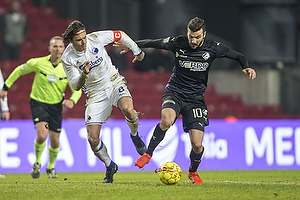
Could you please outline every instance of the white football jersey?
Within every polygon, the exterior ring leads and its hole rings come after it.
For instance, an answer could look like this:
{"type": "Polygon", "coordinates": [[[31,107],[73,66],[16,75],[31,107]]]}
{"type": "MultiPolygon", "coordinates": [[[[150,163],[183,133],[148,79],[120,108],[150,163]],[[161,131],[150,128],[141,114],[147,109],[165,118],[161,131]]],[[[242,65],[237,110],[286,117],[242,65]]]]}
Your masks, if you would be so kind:
{"type": "MultiPolygon", "coordinates": [[[[7,100],[7,98],[6,96],[4,100],[2,99],[0,99],[0,107],[1,105],[0,109],[2,112],[6,112],[9,111],[7,100]]],[[[0,68],[0,85],[3,86],[4,82],[3,76],[0,68]]]]}
{"type": "Polygon", "coordinates": [[[113,82],[119,75],[118,71],[112,62],[106,50],[105,46],[116,41],[119,41],[123,43],[137,55],[141,53],[141,50],[133,40],[122,31],[110,31],[99,31],[87,34],[87,43],[86,50],[80,52],[76,51],[71,43],[67,46],[62,56],[63,66],[69,81],[72,87],[75,89],[80,76],[83,72],[82,67],[84,62],[90,61],[90,71],[87,78],[85,83],[82,89],[87,95],[88,99],[93,102],[102,100],[109,97],[113,82]]]}

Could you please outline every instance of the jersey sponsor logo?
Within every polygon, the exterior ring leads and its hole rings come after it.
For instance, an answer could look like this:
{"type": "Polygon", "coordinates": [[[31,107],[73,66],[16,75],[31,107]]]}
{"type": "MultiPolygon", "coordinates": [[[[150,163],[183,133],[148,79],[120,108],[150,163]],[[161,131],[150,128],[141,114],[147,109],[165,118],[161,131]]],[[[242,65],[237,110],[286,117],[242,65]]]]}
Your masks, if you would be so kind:
{"type": "Polygon", "coordinates": [[[209,63],[205,62],[204,63],[200,62],[199,62],[183,61],[179,60],[179,65],[184,68],[190,69],[190,71],[206,71],[207,67],[208,69],[209,63]]]}
{"type": "Polygon", "coordinates": [[[115,42],[119,41],[122,37],[121,32],[119,31],[113,31],[114,39],[113,41],[115,42]]]}
{"type": "Polygon", "coordinates": [[[182,55],[177,52],[176,52],[175,56],[177,57],[186,58],[189,56],[182,55]]]}
{"type": "Polygon", "coordinates": [[[104,58],[100,57],[98,59],[94,61],[90,61],[90,70],[93,68],[98,66],[102,63],[103,59],[104,58]]]}
{"type": "MultiPolygon", "coordinates": [[[[103,59],[102,57],[97,58],[96,56],[97,59],[94,61],[90,61],[90,70],[93,68],[98,66],[102,63],[103,59]]],[[[83,69],[83,64],[78,67],[80,68],[78,69],[83,70],[82,67],[83,69]]]]}

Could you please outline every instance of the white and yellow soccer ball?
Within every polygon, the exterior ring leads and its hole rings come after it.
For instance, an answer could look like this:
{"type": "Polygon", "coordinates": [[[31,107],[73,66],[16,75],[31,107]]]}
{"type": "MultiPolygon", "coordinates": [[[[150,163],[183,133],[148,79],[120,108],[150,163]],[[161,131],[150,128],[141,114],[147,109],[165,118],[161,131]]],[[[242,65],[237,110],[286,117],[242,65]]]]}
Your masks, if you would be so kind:
{"type": "Polygon", "coordinates": [[[164,184],[169,185],[175,184],[180,180],[182,175],[182,171],[178,164],[177,164],[173,162],[166,162],[159,168],[158,172],[159,178],[164,184]]]}

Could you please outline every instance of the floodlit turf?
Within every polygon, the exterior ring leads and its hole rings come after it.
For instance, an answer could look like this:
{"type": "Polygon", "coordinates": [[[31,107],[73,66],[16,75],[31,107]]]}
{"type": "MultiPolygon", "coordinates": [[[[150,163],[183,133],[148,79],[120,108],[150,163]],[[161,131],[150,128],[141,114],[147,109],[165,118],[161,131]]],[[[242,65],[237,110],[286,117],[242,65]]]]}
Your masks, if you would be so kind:
{"type": "Polygon", "coordinates": [[[161,183],[156,173],[152,172],[139,171],[133,172],[118,172],[115,176],[113,184],[103,184],[102,181],[105,175],[104,172],[94,173],[58,173],[58,179],[48,179],[46,174],[42,173],[39,179],[32,179],[30,174],[6,174],[6,178],[0,179],[0,200],[20,199],[41,200],[57,200],[78,199],[94,200],[99,199],[103,200],[107,199],[112,200],[116,199],[120,200],[124,199],[143,200],[157,200],[161,199],[166,200],[180,200],[189,199],[193,200],[206,199],[283,199],[300,199],[300,171],[285,170],[287,171],[203,171],[199,173],[204,181],[203,185],[193,185],[187,177],[187,171],[183,172],[181,180],[175,185],[165,185],[161,183]]]}

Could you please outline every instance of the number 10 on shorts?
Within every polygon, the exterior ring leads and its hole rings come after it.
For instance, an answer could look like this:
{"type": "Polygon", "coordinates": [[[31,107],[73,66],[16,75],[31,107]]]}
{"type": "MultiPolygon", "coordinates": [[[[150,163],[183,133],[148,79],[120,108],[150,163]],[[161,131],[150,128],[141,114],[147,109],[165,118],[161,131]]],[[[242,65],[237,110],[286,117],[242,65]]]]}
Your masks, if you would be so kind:
{"type": "Polygon", "coordinates": [[[202,112],[201,108],[197,108],[193,109],[193,112],[194,118],[201,118],[202,116],[202,112]]]}

